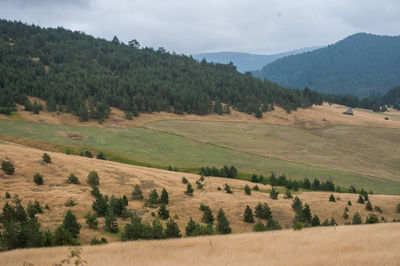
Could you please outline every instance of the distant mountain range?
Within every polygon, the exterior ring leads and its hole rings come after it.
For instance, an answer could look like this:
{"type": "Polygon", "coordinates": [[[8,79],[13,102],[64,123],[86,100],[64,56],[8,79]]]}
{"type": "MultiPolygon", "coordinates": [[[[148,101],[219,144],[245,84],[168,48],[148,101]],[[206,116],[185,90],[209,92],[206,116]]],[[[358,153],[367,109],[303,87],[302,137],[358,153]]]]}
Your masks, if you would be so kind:
{"type": "Polygon", "coordinates": [[[319,49],[299,54],[281,58],[265,66],[259,71],[254,71],[253,75],[262,79],[265,78],[286,87],[301,89],[305,87],[325,93],[344,94],[351,94],[359,97],[363,97],[375,94],[384,94],[391,88],[400,85],[400,36],[381,36],[363,33],[359,33],[350,36],[332,45],[319,49]]]}
{"type": "Polygon", "coordinates": [[[225,52],[205,53],[193,54],[192,57],[199,61],[205,58],[207,62],[210,62],[226,64],[232,62],[236,66],[238,71],[243,73],[247,71],[252,71],[261,69],[264,66],[278,59],[283,57],[311,51],[320,48],[318,47],[311,47],[275,54],[265,55],[261,54],[257,54],[234,52],[225,52]]]}

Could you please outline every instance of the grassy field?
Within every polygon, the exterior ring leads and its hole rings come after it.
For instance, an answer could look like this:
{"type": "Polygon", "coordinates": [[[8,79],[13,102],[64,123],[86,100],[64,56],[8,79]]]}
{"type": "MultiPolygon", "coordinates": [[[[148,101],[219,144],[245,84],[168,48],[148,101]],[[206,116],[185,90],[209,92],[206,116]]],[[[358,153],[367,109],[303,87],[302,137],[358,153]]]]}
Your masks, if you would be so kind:
{"type": "MultiPolygon", "coordinates": [[[[400,240],[400,224],[378,224],[376,225],[346,226],[339,226],[334,231],[332,227],[326,228],[313,228],[300,231],[289,230],[261,233],[206,237],[200,237],[178,240],[144,241],[121,243],[114,243],[102,246],[83,246],[82,258],[87,261],[89,265],[203,265],[364,265],[398,265],[400,258],[400,240]]],[[[0,254],[0,262],[4,265],[22,265],[25,261],[36,265],[52,265],[66,258],[70,253],[67,247],[17,250],[0,254]]]]}
{"type": "MultiPolygon", "coordinates": [[[[229,147],[218,146],[214,144],[206,143],[178,135],[140,127],[109,127],[105,128],[76,126],[54,125],[41,123],[0,120],[0,134],[29,139],[68,146],[68,145],[103,151],[120,161],[132,162],[132,160],[149,163],[154,165],[165,166],[171,165],[183,168],[197,168],[203,166],[213,166],[234,165],[242,172],[268,175],[272,170],[279,174],[285,173],[290,178],[302,178],[307,177],[311,179],[317,177],[322,180],[332,180],[337,184],[344,187],[353,185],[375,191],[376,193],[395,194],[400,194],[400,186],[398,180],[389,180],[373,176],[340,170],[335,170],[318,166],[314,166],[303,163],[297,163],[269,157],[264,154],[243,150],[236,150],[229,147]]],[[[209,133],[218,137],[217,131],[209,133]]],[[[248,142],[243,137],[242,142],[248,142]]]]}

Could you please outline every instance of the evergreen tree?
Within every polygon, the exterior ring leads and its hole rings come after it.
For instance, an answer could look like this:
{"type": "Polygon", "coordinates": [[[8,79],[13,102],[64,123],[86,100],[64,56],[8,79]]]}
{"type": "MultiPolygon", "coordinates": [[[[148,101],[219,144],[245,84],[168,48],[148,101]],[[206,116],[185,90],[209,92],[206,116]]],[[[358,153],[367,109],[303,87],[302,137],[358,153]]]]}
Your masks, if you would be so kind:
{"type": "Polygon", "coordinates": [[[303,209],[302,212],[302,222],[303,222],[308,225],[310,225],[312,222],[312,217],[310,209],[308,204],[305,204],[303,209]]]}
{"type": "Polygon", "coordinates": [[[358,212],[356,212],[353,217],[352,222],[352,224],[362,224],[362,221],[361,217],[358,212]]]}
{"type": "Polygon", "coordinates": [[[98,221],[96,215],[92,214],[89,211],[85,216],[85,220],[87,224],[89,227],[89,228],[93,229],[97,229],[98,225],[98,221]]]}
{"type": "Polygon", "coordinates": [[[247,205],[245,210],[244,213],[244,221],[248,223],[252,223],[254,222],[254,218],[253,213],[251,208],[247,205]]]}
{"type": "Polygon", "coordinates": [[[38,185],[42,185],[43,183],[43,177],[38,173],[36,173],[33,177],[33,181],[38,185]]]}
{"type": "Polygon", "coordinates": [[[163,239],[165,238],[164,229],[161,223],[158,219],[154,219],[152,223],[152,239],[163,239]]]}
{"type": "Polygon", "coordinates": [[[202,221],[207,224],[212,224],[214,220],[214,217],[210,208],[206,208],[208,209],[205,209],[202,217],[202,221]]]}
{"type": "Polygon", "coordinates": [[[352,206],[352,204],[350,200],[348,202],[348,206],[352,206]]]}
{"type": "Polygon", "coordinates": [[[234,193],[233,192],[228,184],[225,184],[224,189],[226,193],[230,194],[234,193]]]}
{"type": "Polygon", "coordinates": [[[81,225],[77,222],[76,216],[73,214],[71,210],[68,210],[65,216],[63,223],[63,228],[69,231],[74,238],[78,238],[77,237],[80,232],[81,225]]]}
{"type": "Polygon", "coordinates": [[[264,224],[260,221],[259,221],[254,225],[253,230],[253,231],[258,232],[266,231],[266,228],[264,224]]]}
{"type": "Polygon", "coordinates": [[[278,199],[279,192],[276,190],[274,189],[276,188],[272,188],[271,192],[270,193],[270,198],[275,200],[278,199]]]}
{"type": "Polygon", "coordinates": [[[54,245],[58,246],[73,245],[77,245],[78,243],[76,239],[74,238],[72,233],[67,229],[62,226],[58,226],[54,233],[54,245]]]}
{"type": "Polygon", "coordinates": [[[258,218],[268,220],[272,218],[272,213],[270,208],[267,203],[261,204],[260,202],[256,205],[255,212],[255,216],[258,218]]]}
{"type": "Polygon", "coordinates": [[[379,218],[374,214],[370,214],[366,219],[365,223],[368,224],[380,223],[379,222],[379,218]]]}
{"type": "Polygon", "coordinates": [[[244,191],[246,195],[251,195],[251,191],[250,187],[246,184],[244,188],[244,191]]]}
{"type": "Polygon", "coordinates": [[[291,191],[290,190],[286,190],[285,197],[285,198],[289,198],[288,199],[293,197],[291,191]]]}
{"type": "Polygon", "coordinates": [[[170,216],[169,212],[166,208],[166,205],[163,203],[162,202],[158,211],[158,217],[164,220],[168,219],[170,216]]]}
{"type": "Polygon", "coordinates": [[[157,192],[156,189],[154,189],[149,193],[149,197],[147,201],[147,202],[149,206],[149,207],[154,208],[155,208],[155,204],[156,206],[159,202],[159,197],[157,192]]]}
{"type": "Polygon", "coordinates": [[[112,209],[110,208],[112,207],[108,207],[105,218],[105,230],[111,233],[117,233],[119,230],[118,226],[118,222],[116,218],[112,209]]]}
{"type": "Polygon", "coordinates": [[[106,160],[106,158],[103,152],[99,152],[96,156],[96,158],[102,160],[106,160]]]}
{"type": "Polygon", "coordinates": [[[195,230],[198,225],[192,218],[191,216],[188,222],[186,227],[185,228],[185,234],[188,236],[192,236],[193,231],[195,230]]]}
{"type": "Polygon", "coordinates": [[[51,163],[51,157],[46,153],[44,153],[42,157],[43,161],[47,163],[51,163]]]}
{"type": "Polygon", "coordinates": [[[293,201],[292,205],[292,209],[297,212],[298,212],[298,211],[303,209],[302,202],[298,196],[296,196],[293,201]]]}
{"type": "Polygon", "coordinates": [[[15,212],[14,217],[16,221],[20,223],[21,226],[28,221],[28,217],[26,212],[22,205],[19,203],[18,203],[15,209],[15,212]]]}
{"type": "Polygon", "coordinates": [[[314,215],[311,222],[311,226],[320,226],[320,220],[318,216],[316,215],[314,215]]]}
{"type": "Polygon", "coordinates": [[[15,171],[15,168],[13,164],[9,161],[7,161],[3,160],[1,166],[2,170],[7,174],[9,175],[13,175],[15,171]]]}
{"type": "Polygon", "coordinates": [[[332,193],[329,198],[329,201],[332,202],[336,202],[336,201],[335,197],[332,193]]]}
{"type": "Polygon", "coordinates": [[[134,189],[132,193],[132,199],[134,200],[138,200],[142,201],[143,199],[143,194],[141,188],[140,190],[140,186],[136,184],[134,187],[134,189]]]}
{"type": "Polygon", "coordinates": [[[66,183],[73,184],[80,184],[80,182],[78,178],[72,173],[68,176],[68,177],[66,181],[66,183]]]}
{"type": "Polygon", "coordinates": [[[373,210],[371,202],[368,200],[366,206],[366,210],[371,211],[373,210]]]}
{"type": "Polygon", "coordinates": [[[360,193],[359,195],[359,199],[357,201],[358,203],[363,204],[364,204],[365,201],[364,200],[362,195],[360,193]]]}
{"type": "Polygon", "coordinates": [[[184,184],[188,184],[188,181],[186,177],[182,177],[182,183],[184,184]]]}
{"type": "Polygon", "coordinates": [[[193,196],[193,193],[194,191],[191,184],[189,182],[187,185],[187,190],[186,188],[185,194],[189,196],[193,196]]]}
{"type": "Polygon", "coordinates": [[[164,187],[162,190],[162,191],[161,195],[160,200],[161,203],[168,204],[169,202],[169,197],[168,193],[164,187]]]}
{"type": "Polygon", "coordinates": [[[97,186],[99,185],[99,181],[100,181],[99,177],[96,171],[90,171],[87,177],[87,183],[92,186],[97,186]]]}
{"type": "Polygon", "coordinates": [[[166,224],[165,234],[166,238],[180,238],[181,236],[180,230],[178,224],[171,218],[166,224]]]}
{"type": "Polygon", "coordinates": [[[232,230],[231,229],[229,226],[229,222],[226,217],[222,209],[223,208],[221,208],[218,213],[217,220],[217,224],[216,229],[218,233],[223,234],[230,234],[232,230]]]}

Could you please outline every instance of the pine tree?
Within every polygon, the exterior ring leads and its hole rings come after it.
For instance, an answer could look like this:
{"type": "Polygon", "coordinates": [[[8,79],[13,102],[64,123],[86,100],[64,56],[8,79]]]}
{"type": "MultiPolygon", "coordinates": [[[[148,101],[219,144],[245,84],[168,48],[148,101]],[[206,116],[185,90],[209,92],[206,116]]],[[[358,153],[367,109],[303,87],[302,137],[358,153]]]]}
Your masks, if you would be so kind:
{"type": "Polygon", "coordinates": [[[244,213],[244,221],[248,223],[252,223],[254,222],[254,218],[253,213],[251,208],[247,205],[244,213]]]}
{"type": "Polygon", "coordinates": [[[90,171],[87,177],[87,183],[92,186],[98,186],[99,184],[99,180],[100,180],[98,175],[96,171],[90,171]]]}
{"type": "Polygon", "coordinates": [[[71,184],[80,184],[80,182],[78,178],[72,173],[68,176],[68,177],[66,181],[66,183],[71,184]]]}
{"type": "Polygon", "coordinates": [[[297,212],[300,210],[302,210],[303,206],[302,207],[302,202],[298,196],[296,196],[293,201],[292,205],[292,209],[297,212]]]}
{"type": "Polygon", "coordinates": [[[63,223],[63,228],[64,228],[69,231],[74,238],[78,238],[77,237],[80,232],[81,225],[77,222],[76,216],[73,214],[71,210],[68,210],[65,216],[63,223]]]}
{"type": "Polygon", "coordinates": [[[9,175],[13,175],[15,171],[15,168],[13,164],[9,161],[7,161],[3,160],[1,166],[2,170],[7,174],[9,175]]]}
{"type": "Polygon", "coordinates": [[[224,189],[226,193],[230,194],[234,193],[233,192],[228,184],[225,184],[225,185],[224,189]]]}
{"type": "Polygon", "coordinates": [[[86,222],[89,227],[89,228],[93,229],[97,229],[98,225],[98,221],[96,216],[95,214],[91,214],[89,211],[85,216],[85,218],[84,216],[86,222]]]}
{"type": "Polygon", "coordinates": [[[246,184],[244,188],[244,191],[246,195],[251,195],[251,191],[250,187],[246,184]]]}
{"type": "Polygon", "coordinates": [[[368,200],[366,206],[366,210],[371,211],[373,210],[371,202],[368,200]]]}
{"type": "Polygon", "coordinates": [[[162,190],[162,191],[161,195],[160,200],[161,203],[168,204],[169,202],[169,197],[168,193],[164,187],[162,190]]]}
{"type": "Polygon", "coordinates": [[[47,163],[51,163],[51,157],[46,153],[44,153],[42,157],[43,161],[47,163]]]}
{"type": "Polygon", "coordinates": [[[305,204],[305,205],[302,211],[302,222],[304,222],[306,224],[310,225],[312,221],[312,217],[310,209],[308,204],[305,204]]]}
{"type": "Polygon", "coordinates": [[[134,200],[138,200],[142,201],[143,199],[143,194],[141,188],[140,190],[140,186],[136,184],[134,187],[134,189],[132,193],[132,199],[134,200]]]}
{"type": "Polygon", "coordinates": [[[320,220],[318,216],[316,215],[314,215],[311,222],[311,226],[320,226],[320,220]]]}
{"type": "Polygon", "coordinates": [[[41,175],[38,173],[36,173],[33,177],[33,181],[38,185],[42,185],[43,183],[43,179],[42,175],[41,175]]]}
{"type": "Polygon", "coordinates": [[[158,217],[164,220],[168,219],[170,216],[169,212],[166,208],[166,206],[163,202],[160,206],[159,210],[158,211],[158,217]]]}
{"type": "Polygon", "coordinates": [[[195,230],[198,225],[192,218],[191,216],[188,222],[186,227],[185,228],[185,234],[188,236],[192,236],[193,231],[195,230]]]}
{"type": "Polygon", "coordinates": [[[364,204],[365,201],[364,200],[362,195],[360,193],[359,195],[359,199],[357,201],[358,203],[363,204],[364,204]]]}
{"type": "Polygon", "coordinates": [[[214,220],[214,217],[210,208],[206,208],[208,209],[205,209],[202,217],[202,221],[207,224],[212,224],[214,220]]]}
{"type": "Polygon", "coordinates": [[[352,206],[352,204],[350,200],[348,202],[348,206],[352,206]]]}
{"type": "Polygon", "coordinates": [[[276,188],[272,188],[271,192],[270,193],[270,198],[275,200],[278,199],[279,192],[276,190],[274,189],[276,188]]]}
{"type": "Polygon", "coordinates": [[[55,230],[54,235],[54,245],[57,246],[74,245],[78,244],[77,240],[74,238],[71,232],[62,226],[60,226],[55,230]]]}
{"type": "Polygon", "coordinates": [[[182,183],[184,184],[188,184],[188,181],[186,177],[182,177],[182,183]]]}
{"type": "Polygon", "coordinates": [[[149,197],[147,201],[147,202],[149,206],[149,207],[154,208],[155,208],[155,204],[156,206],[159,202],[159,197],[157,192],[156,189],[154,189],[149,193],[149,197]]]}
{"type": "Polygon", "coordinates": [[[15,209],[15,212],[14,217],[17,222],[19,222],[21,226],[26,222],[28,221],[28,217],[26,212],[22,205],[19,203],[18,203],[15,209]]]}
{"type": "Polygon", "coordinates": [[[191,184],[189,182],[187,185],[187,190],[186,188],[185,194],[189,196],[193,196],[193,193],[194,191],[191,184]]]}
{"type": "Polygon", "coordinates": [[[272,213],[270,208],[267,203],[261,204],[260,202],[256,205],[255,212],[255,216],[258,218],[268,220],[271,218],[272,218],[272,213]]]}
{"type": "Polygon", "coordinates": [[[217,224],[216,229],[218,233],[223,234],[230,234],[232,230],[231,229],[229,226],[229,222],[226,217],[222,209],[223,208],[221,208],[218,213],[217,220],[217,224]]]}
{"type": "Polygon", "coordinates": [[[329,201],[332,202],[336,202],[336,201],[335,197],[332,193],[329,198],[329,201]]]}
{"type": "Polygon", "coordinates": [[[285,193],[285,198],[290,199],[288,198],[293,198],[293,197],[291,192],[288,188],[285,193]]]}
{"type": "Polygon", "coordinates": [[[266,231],[266,228],[264,224],[260,221],[259,221],[254,225],[253,230],[253,231],[258,232],[266,231]]]}
{"type": "Polygon", "coordinates": [[[181,236],[180,230],[178,224],[171,218],[166,224],[165,234],[166,238],[180,238],[181,236]]]}
{"type": "Polygon", "coordinates": [[[356,212],[353,217],[352,222],[352,224],[362,224],[362,221],[361,217],[358,212],[356,212]]]}
{"type": "Polygon", "coordinates": [[[163,239],[165,238],[164,229],[161,223],[158,219],[154,219],[152,223],[152,239],[163,239]]]}
{"type": "Polygon", "coordinates": [[[111,233],[117,233],[119,230],[118,226],[118,222],[114,215],[114,213],[111,208],[112,207],[108,207],[105,218],[105,230],[111,233]]]}

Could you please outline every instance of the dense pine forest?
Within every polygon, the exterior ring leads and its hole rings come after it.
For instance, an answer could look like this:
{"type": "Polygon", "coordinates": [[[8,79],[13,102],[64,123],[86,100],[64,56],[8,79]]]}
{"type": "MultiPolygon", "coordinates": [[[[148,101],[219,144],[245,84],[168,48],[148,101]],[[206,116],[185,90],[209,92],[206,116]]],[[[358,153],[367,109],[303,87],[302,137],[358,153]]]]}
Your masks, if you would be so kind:
{"type": "Polygon", "coordinates": [[[266,78],[283,86],[302,89],[306,86],[313,90],[316,90],[322,93],[337,94],[348,94],[356,96],[360,98],[378,94],[383,95],[391,88],[400,84],[400,36],[381,36],[363,33],[359,33],[350,36],[332,45],[306,53],[285,57],[267,65],[260,71],[254,73],[261,78],[266,78]]]}
{"type": "Polygon", "coordinates": [[[120,42],[116,36],[112,41],[95,38],[80,32],[75,32],[61,28],[43,28],[18,22],[0,20],[0,104],[3,108],[3,112],[8,112],[14,108],[16,103],[24,105],[28,110],[40,108],[27,102],[27,96],[34,96],[46,100],[48,110],[69,112],[78,116],[83,121],[93,117],[101,121],[108,116],[110,107],[117,107],[125,111],[129,117],[137,116],[142,112],[152,112],[165,111],[180,114],[184,112],[205,115],[213,112],[218,113],[229,112],[229,106],[243,112],[252,113],[259,117],[266,111],[273,109],[273,105],[279,105],[289,112],[300,107],[307,107],[313,104],[321,104],[323,100],[322,95],[309,91],[286,89],[266,80],[262,82],[248,74],[239,74],[233,64],[217,64],[197,61],[191,57],[168,53],[161,47],[156,50],[148,47],[142,48],[135,39],[127,44],[120,42]]]}

